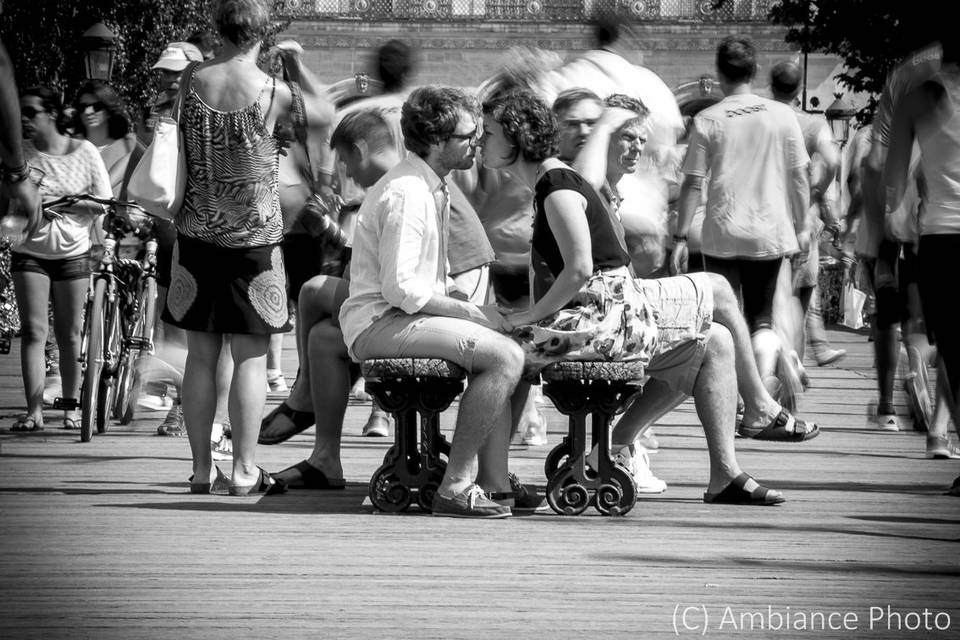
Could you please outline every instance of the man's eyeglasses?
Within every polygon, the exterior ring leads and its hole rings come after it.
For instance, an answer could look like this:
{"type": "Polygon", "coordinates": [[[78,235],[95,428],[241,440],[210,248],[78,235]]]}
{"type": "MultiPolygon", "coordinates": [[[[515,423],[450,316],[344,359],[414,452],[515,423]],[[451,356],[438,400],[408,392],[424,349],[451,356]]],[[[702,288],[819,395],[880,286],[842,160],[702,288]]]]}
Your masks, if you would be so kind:
{"type": "Polygon", "coordinates": [[[21,115],[27,119],[31,120],[41,113],[45,113],[45,110],[29,106],[21,107],[21,115]]]}
{"type": "Polygon", "coordinates": [[[475,127],[471,132],[464,134],[458,134],[454,133],[449,135],[449,138],[454,139],[466,140],[474,144],[478,143],[481,137],[481,133],[479,127],[475,127]]]}
{"type": "Polygon", "coordinates": [[[82,103],[78,104],[78,111],[81,113],[85,112],[88,108],[92,108],[96,112],[103,111],[106,107],[105,103],[101,101],[93,102],[82,103]]]}
{"type": "Polygon", "coordinates": [[[561,122],[563,127],[572,130],[578,130],[584,125],[591,129],[599,121],[596,119],[585,119],[581,120],[573,119],[566,119],[561,122]]]}

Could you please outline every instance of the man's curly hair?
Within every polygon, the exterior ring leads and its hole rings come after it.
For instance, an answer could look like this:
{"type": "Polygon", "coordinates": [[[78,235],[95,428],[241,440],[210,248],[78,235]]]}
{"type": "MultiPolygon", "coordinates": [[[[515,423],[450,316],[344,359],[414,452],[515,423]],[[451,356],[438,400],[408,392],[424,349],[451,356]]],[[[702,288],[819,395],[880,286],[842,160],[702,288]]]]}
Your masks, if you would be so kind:
{"type": "Polygon", "coordinates": [[[459,111],[463,110],[479,118],[479,110],[476,100],[457,89],[446,87],[424,86],[412,92],[402,107],[401,116],[401,128],[404,138],[404,144],[409,151],[421,157],[428,156],[430,145],[445,142],[455,132],[459,119],[459,111]]]}
{"type": "Polygon", "coordinates": [[[548,105],[529,89],[515,88],[492,96],[483,104],[483,114],[492,116],[502,127],[505,135],[516,148],[516,153],[528,162],[539,162],[558,154],[558,137],[559,129],[556,117],[548,105]]]}

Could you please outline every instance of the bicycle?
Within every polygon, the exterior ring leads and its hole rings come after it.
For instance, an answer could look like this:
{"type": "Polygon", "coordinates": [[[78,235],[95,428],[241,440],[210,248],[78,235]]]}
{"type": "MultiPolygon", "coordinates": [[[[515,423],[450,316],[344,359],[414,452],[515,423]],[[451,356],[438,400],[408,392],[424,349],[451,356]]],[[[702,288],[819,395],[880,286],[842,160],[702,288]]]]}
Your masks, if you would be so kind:
{"type": "Polygon", "coordinates": [[[90,442],[95,427],[98,434],[106,433],[111,415],[125,425],[132,420],[134,408],[132,392],[135,383],[137,359],[152,354],[157,295],[156,268],[157,241],[153,233],[153,224],[148,224],[146,229],[133,228],[128,219],[118,213],[118,208],[123,207],[148,216],[152,215],[136,203],[82,194],[63,197],[44,204],[44,209],[79,202],[95,203],[108,207],[103,224],[105,237],[98,267],[91,273],[83,322],[80,359],[82,366],[80,399],[58,398],[53,405],[55,409],[73,410],[79,406],[81,411],[80,434],[82,442],[90,442]],[[144,256],[140,259],[123,258],[119,253],[119,239],[131,232],[146,236],[144,256]]]}

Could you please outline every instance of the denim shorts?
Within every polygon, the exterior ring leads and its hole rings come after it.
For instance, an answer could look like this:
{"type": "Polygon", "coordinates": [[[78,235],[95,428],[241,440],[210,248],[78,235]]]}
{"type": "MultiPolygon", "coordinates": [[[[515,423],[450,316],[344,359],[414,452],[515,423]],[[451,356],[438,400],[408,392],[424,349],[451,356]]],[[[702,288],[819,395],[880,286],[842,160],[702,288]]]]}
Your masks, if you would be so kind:
{"type": "Polygon", "coordinates": [[[52,281],[66,281],[87,278],[91,272],[89,259],[87,254],[65,258],[53,259],[38,258],[30,255],[13,251],[11,255],[11,272],[27,272],[45,274],[52,281]]]}
{"type": "Polygon", "coordinates": [[[351,348],[351,355],[358,361],[374,358],[441,358],[458,364],[469,372],[473,371],[475,354],[479,343],[494,338],[502,338],[501,334],[468,320],[421,314],[408,314],[398,309],[392,309],[379,318],[356,338],[351,348]]]}
{"type": "Polygon", "coordinates": [[[707,273],[695,273],[673,277],[657,279],[641,279],[637,281],[654,311],[659,335],[659,342],[646,369],[647,375],[666,384],[673,389],[691,396],[705,353],[707,339],[713,316],[713,290],[707,273]]]}

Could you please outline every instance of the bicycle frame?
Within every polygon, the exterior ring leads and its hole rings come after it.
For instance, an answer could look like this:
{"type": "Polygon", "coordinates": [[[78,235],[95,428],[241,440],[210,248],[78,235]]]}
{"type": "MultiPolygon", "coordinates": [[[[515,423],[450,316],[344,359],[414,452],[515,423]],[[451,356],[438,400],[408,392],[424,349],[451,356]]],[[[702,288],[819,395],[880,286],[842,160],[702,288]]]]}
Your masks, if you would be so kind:
{"type": "MultiPolygon", "coordinates": [[[[117,206],[131,206],[142,211],[138,205],[113,199],[83,195],[48,203],[48,207],[67,202],[86,201],[107,205],[107,212],[104,221],[105,236],[98,265],[90,275],[84,313],[80,355],[81,368],[80,429],[82,442],[91,440],[94,424],[100,434],[106,431],[111,414],[117,414],[121,408],[114,403],[118,392],[118,380],[123,383],[124,412],[129,404],[134,362],[131,355],[136,349],[137,355],[152,352],[153,317],[156,293],[156,242],[151,229],[146,244],[146,253],[142,261],[121,258],[118,254],[119,239],[131,230],[128,223],[117,214],[117,206]]],[[[78,404],[77,399],[59,399],[57,408],[76,409],[78,404]]]]}

